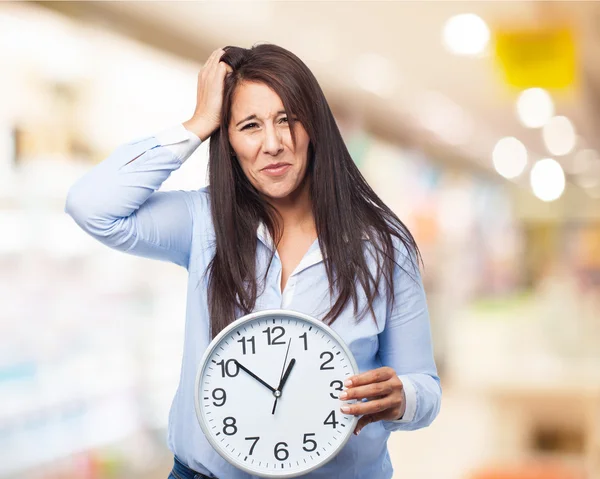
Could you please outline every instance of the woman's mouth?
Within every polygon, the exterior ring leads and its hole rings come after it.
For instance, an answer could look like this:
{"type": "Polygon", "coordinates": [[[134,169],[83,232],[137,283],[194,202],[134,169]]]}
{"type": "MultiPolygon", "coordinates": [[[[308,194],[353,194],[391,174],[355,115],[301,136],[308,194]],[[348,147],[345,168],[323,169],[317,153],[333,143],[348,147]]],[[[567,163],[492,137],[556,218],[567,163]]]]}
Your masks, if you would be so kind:
{"type": "Polygon", "coordinates": [[[287,170],[292,166],[288,163],[274,163],[262,169],[264,173],[270,176],[280,176],[287,172],[287,170]]]}

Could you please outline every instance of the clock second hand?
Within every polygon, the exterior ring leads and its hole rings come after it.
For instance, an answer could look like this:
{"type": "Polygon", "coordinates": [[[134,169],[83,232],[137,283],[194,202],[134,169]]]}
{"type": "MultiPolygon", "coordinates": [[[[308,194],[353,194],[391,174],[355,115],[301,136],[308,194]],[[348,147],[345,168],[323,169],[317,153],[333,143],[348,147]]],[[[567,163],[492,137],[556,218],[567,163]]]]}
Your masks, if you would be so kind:
{"type": "MultiPolygon", "coordinates": [[[[278,400],[281,395],[281,389],[284,376],[286,376],[287,380],[287,375],[285,369],[286,364],[289,351],[291,344],[291,337],[288,343],[288,345],[285,356],[279,383],[277,389],[274,393],[275,399],[272,411],[272,415],[274,415],[278,400]]],[[[288,366],[288,374],[290,370],[291,370],[288,366]]],[[[292,363],[289,364],[292,366],[292,363]]]]}

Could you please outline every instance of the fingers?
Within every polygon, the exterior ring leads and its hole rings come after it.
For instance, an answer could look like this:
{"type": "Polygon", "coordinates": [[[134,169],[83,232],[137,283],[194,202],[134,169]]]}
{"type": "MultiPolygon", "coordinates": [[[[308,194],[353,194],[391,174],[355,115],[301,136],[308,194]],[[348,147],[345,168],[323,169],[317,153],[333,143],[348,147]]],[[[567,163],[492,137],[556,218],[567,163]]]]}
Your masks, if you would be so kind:
{"type": "Polygon", "coordinates": [[[212,52],[206,61],[206,62],[201,70],[207,74],[214,74],[223,54],[225,51],[219,48],[212,52]]]}
{"type": "Polygon", "coordinates": [[[226,73],[230,73],[234,70],[226,63],[221,61],[221,57],[225,54],[225,49],[220,48],[214,51],[213,51],[209,58],[205,64],[205,68],[208,68],[210,71],[222,73],[223,77],[226,73]]]}
{"type": "Polygon", "coordinates": [[[233,69],[227,64],[223,62],[221,62],[219,63],[219,67],[222,71],[223,69],[225,75],[233,72],[233,69]]]}
{"type": "Polygon", "coordinates": [[[379,413],[397,407],[397,400],[389,396],[387,397],[365,402],[359,402],[352,404],[345,404],[340,409],[344,414],[355,415],[363,415],[379,413]]]}
{"type": "Polygon", "coordinates": [[[224,64],[220,62],[220,57],[226,52],[220,48],[213,51],[205,63],[198,75],[206,77],[208,76],[212,77],[220,70],[219,65],[224,64]]]}
{"type": "Polygon", "coordinates": [[[225,51],[223,49],[219,48],[212,52],[205,64],[205,66],[212,66],[217,65],[220,60],[221,56],[223,55],[225,51]]]}
{"type": "Polygon", "coordinates": [[[213,52],[206,61],[202,67],[198,75],[200,77],[206,77],[211,70],[213,69],[214,61],[213,61],[217,51],[213,51],[213,52]]]}
{"type": "Polygon", "coordinates": [[[360,418],[354,430],[354,435],[358,435],[363,428],[367,425],[374,422],[381,420],[385,420],[384,413],[378,413],[372,415],[364,416],[360,418]]]}
{"type": "Polygon", "coordinates": [[[388,380],[396,376],[394,369],[389,367],[383,367],[365,372],[358,375],[353,376],[347,379],[344,384],[347,387],[353,387],[365,385],[379,382],[388,380]]]}
{"type": "Polygon", "coordinates": [[[226,50],[219,48],[212,52],[198,74],[198,80],[196,100],[196,104],[192,118],[183,124],[203,140],[207,138],[219,127],[224,87],[224,80],[228,72],[232,72],[231,67],[220,60],[226,50]]]}
{"type": "Polygon", "coordinates": [[[371,399],[381,397],[386,397],[403,390],[403,385],[393,369],[388,367],[383,367],[354,376],[348,379],[345,383],[347,387],[340,395],[340,400],[363,399],[371,399]]]}
{"type": "Polygon", "coordinates": [[[395,419],[400,416],[405,398],[402,381],[398,377],[392,367],[382,367],[350,377],[344,384],[346,388],[340,395],[339,399],[343,401],[358,400],[352,404],[345,404],[340,408],[342,413],[351,415],[362,416],[357,424],[354,433],[358,434],[363,427],[372,422],[395,419]]]}
{"type": "Polygon", "coordinates": [[[402,387],[394,384],[389,380],[363,386],[353,387],[344,391],[340,394],[339,399],[344,401],[352,399],[370,399],[387,396],[393,393],[395,388],[402,387]]]}

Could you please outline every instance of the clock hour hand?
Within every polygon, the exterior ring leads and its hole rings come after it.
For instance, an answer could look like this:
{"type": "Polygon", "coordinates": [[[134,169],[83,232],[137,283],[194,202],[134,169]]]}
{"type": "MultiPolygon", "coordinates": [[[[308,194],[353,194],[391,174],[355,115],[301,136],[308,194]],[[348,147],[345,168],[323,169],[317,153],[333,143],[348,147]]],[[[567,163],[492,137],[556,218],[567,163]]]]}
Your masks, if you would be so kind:
{"type": "Polygon", "coordinates": [[[294,357],[290,362],[278,386],[277,391],[279,394],[278,396],[275,392],[276,396],[272,411],[272,414],[274,414],[279,397],[281,397],[283,388],[287,380],[292,368],[296,361],[294,357]]]}
{"type": "Polygon", "coordinates": [[[272,391],[274,394],[276,390],[271,386],[252,372],[236,360],[234,359],[235,362],[239,368],[243,370],[248,374],[266,387],[271,391],[272,391]]]}
{"type": "Polygon", "coordinates": [[[296,361],[294,357],[290,362],[287,368],[283,377],[282,377],[277,389],[281,392],[282,392],[284,386],[296,361]]]}

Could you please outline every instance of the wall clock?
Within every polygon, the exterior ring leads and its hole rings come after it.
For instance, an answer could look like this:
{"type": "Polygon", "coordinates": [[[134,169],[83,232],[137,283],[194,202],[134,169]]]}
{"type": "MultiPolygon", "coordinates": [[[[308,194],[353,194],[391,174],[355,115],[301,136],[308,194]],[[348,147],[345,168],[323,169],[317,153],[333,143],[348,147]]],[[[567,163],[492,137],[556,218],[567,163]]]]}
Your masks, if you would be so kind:
{"type": "Polygon", "coordinates": [[[356,401],[339,401],[345,379],[359,372],[353,355],[336,332],[320,321],[307,315],[288,310],[268,310],[247,315],[237,320],[226,328],[211,342],[200,363],[196,377],[195,400],[197,418],[205,435],[215,450],[230,463],[252,475],[283,478],[303,475],[323,465],[334,457],[348,441],[358,420],[356,416],[342,414],[339,407],[356,401]]]}

